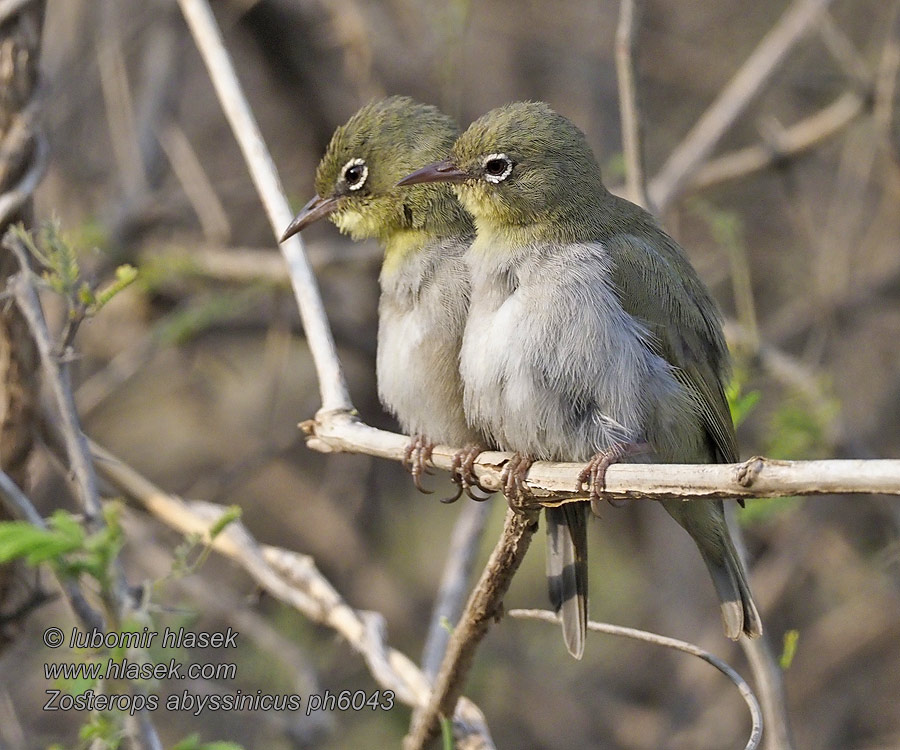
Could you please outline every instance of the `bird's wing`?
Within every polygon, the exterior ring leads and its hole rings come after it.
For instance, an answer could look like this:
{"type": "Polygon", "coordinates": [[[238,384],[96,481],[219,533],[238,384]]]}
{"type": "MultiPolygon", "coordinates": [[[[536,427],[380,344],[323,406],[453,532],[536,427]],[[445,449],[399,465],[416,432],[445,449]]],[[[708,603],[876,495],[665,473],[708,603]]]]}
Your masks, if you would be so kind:
{"type": "Polygon", "coordinates": [[[681,249],[669,236],[648,222],[639,235],[624,231],[603,242],[613,264],[612,275],[623,309],[645,324],[655,339],[650,344],[674,369],[676,377],[695,399],[705,427],[711,439],[718,461],[731,463],[738,460],[738,449],[729,407],[723,389],[723,380],[728,377],[729,365],[728,353],[715,303],[681,249]],[[654,234],[650,240],[644,238],[648,232],[654,234]]]}

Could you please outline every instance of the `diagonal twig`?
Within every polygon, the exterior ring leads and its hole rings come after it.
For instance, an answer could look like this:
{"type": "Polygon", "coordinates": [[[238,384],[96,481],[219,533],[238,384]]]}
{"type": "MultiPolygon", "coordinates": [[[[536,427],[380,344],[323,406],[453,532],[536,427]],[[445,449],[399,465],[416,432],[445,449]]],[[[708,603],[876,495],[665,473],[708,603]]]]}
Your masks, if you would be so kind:
{"type": "Polygon", "coordinates": [[[638,96],[636,54],[638,33],[643,0],[621,0],[615,40],[615,57],[619,96],[626,183],[626,198],[652,211],[646,191],[646,174],[642,132],[643,126],[638,96]]]}
{"type": "Polygon", "coordinates": [[[759,93],[765,83],[779,67],[796,43],[810,31],[820,14],[833,0],[794,0],[791,6],[757,46],[742,66],[671,154],[659,173],[650,183],[649,194],[652,205],[662,212],[674,199],[749,104],[759,93]]]}
{"type": "Polygon", "coordinates": [[[857,92],[848,91],[820,110],[790,126],[781,129],[776,140],[767,139],[762,143],[739,149],[708,161],[699,168],[686,185],[692,190],[700,190],[724,181],[737,179],[783,162],[792,157],[810,149],[841,132],[866,111],[866,102],[857,92]]]}
{"type": "Polygon", "coordinates": [[[431,682],[435,679],[450,638],[448,626],[457,623],[468,588],[468,583],[474,564],[486,522],[492,506],[484,502],[469,502],[462,507],[452,532],[445,565],[435,602],[423,652],[422,663],[423,672],[431,682]]]}
{"type": "MultiPolygon", "coordinates": [[[[236,137],[268,216],[275,237],[279,237],[293,217],[276,170],[239,83],[207,0],[178,0],[207,68],[223,109],[236,137]]],[[[316,281],[299,237],[295,235],[280,246],[286,260],[304,328],[317,372],[323,411],[352,410],[352,405],[316,281]]]]}
{"type": "MultiPolygon", "coordinates": [[[[728,664],[714,655],[691,643],[641,630],[592,621],[588,621],[588,629],[600,633],[628,638],[688,653],[705,661],[727,676],[738,689],[750,712],[752,724],[750,735],[744,750],[757,750],[763,734],[763,715],[756,697],[747,682],[728,664]]],[[[532,619],[559,624],[559,618],[555,613],[547,610],[529,609],[515,609],[508,612],[512,618],[532,619]]]]}
{"type": "Polygon", "coordinates": [[[502,614],[502,600],[530,544],[531,539],[537,527],[537,514],[533,511],[515,511],[510,508],[507,512],[503,531],[449,641],[446,653],[427,704],[414,714],[412,724],[403,744],[404,750],[422,750],[437,732],[439,718],[452,715],[473,662],[476,650],[492,622],[502,614]]]}
{"type": "MultiPolygon", "coordinates": [[[[320,573],[311,557],[276,547],[259,544],[239,521],[233,522],[214,538],[209,539],[209,530],[223,515],[225,508],[206,502],[185,500],[165,492],[101,446],[92,442],[90,446],[100,475],[128,498],[138,502],[150,513],[169,526],[186,535],[198,535],[214,550],[236,562],[269,594],[313,620],[334,629],[364,658],[375,680],[383,687],[394,691],[398,699],[412,706],[424,705],[431,690],[429,681],[408,657],[387,645],[383,620],[378,613],[353,609],[320,573]]],[[[455,733],[472,743],[469,747],[492,748],[493,744],[483,714],[470,700],[462,698],[453,717],[455,733]]]]}

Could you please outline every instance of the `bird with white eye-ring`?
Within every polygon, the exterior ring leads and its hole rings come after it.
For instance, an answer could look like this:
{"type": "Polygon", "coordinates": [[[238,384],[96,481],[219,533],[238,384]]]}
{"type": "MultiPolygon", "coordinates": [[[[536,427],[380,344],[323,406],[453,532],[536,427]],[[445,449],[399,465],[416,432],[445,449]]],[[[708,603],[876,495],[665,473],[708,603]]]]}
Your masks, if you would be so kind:
{"type": "Polygon", "coordinates": [[[418,488],[435,440],[448,445],[471,446],[456,462],[453,478],[461,491],[481,500],[489,493],[480,493],[467,456],[477,454],[480,435],[468,426],[463,411],[458,356],[467,307],[469,282],[462,255],[475,236],[470,217],[459,205],[448,186],[433,186],[429,189],[397,189],[396,182],[413,167],[446,154],[458,133],[455,123],[432,106],[419,104],[406,97],[391,97],[365,106],[335,131],[316,172],[316,195],[307,203],[283,234],[283,240],[325,216],[355,240],[375,238],[384,248],[384,261],[379,279],[381,287],[376,365],[379,398],[386,409],[396,416],[403,430],[413,436],[404,460],[418,488]]]}
{"type": "Polygon", "coordinates": [[[501,182],[509,176],[514,166],[513,161],[504,153],[488,154],[483,160],[484,178],[487,181],[496,184],[501,182]]]}
{"type": "Polygon", "coordinates": [[[368,176],[368,167],[364,159],[356,157],[349,160],[340,171],[349,191],[359,190],[365,183],[368,176]]]}

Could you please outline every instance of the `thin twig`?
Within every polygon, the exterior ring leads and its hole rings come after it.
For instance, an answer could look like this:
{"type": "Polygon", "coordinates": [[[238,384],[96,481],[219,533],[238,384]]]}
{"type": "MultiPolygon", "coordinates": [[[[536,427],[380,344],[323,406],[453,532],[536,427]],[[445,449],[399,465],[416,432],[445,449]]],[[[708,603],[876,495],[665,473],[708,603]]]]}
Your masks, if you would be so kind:
{"type": "Polygon", "coordinates": [[[447,558],[433,609],[422,657],[422,669],[428,680],[433,681],[439,670],[450,636],[450,629],[455,626],[461,611],[486,522],[492,506],[483,502],[465,503],[459,514],[451,535],[447,558]]]}
{"type": "Polygon", "coordinates": [[[403,743],[404,750],[422,750],[437,732],[439,719],[453,714],[473,662],[476,650],[492,622],[502,614],[502,600],[528,548],[537,525],[536,513],[508,509],[503,531],[449,641],[446,653],[427,704],[414,714],[410,729],[403,743]]]}
{"type": "MultiPolygon", "coordinates": [[[[0,471],[0,498],[12,517],[27,521],[34,526],[43,529],[47,528],[45,521],[28,498],[10,477],[4,472],[0,471]]],[[[102,614],[91,606],[83,595],[77,582],[73,580],[57,577],[60,586],[76,617],[85,628],[89,630],[97,629],[105,632],[106,626],[102,614]]]]}
{"type": "MultiPolygon", "coordinates": [[[[754,457],[738,464],[613,464],[606,474],[605,496],[615,499],[750,498],[790,495],[869,494],[900,495],[900,459],[787,461],[754,457]]],[[[301,425],[310,436],[308,446],[319,451],[360,453],[401,461],[411,438],[368,426],[347,413],[322,415],[301,425]]],[[[535,462],[528,473],[526,484],[534,498],[531,503],[545,506],[586,497],[588,491],[576,492],[577,478],[584,465],[573,463],[535,462]]],[[[476,475],[484,489],[495,491],[501,490],[501,473],[512,454],[492,451],[481,453],[474,466],[476,475]]],[[[460,447],[436,445],[430,462],[437,468],[450,471],[453,457],[460,447]]]]}
{"type": "Polygon", "coordinates": [[[35,137],[35,154],[29,168],[14,187],[0,195],[0,224],[5,224],[22,205],[30,198],[43,177],[49,160],[49,148],[45,138],[38,133],[35,137]]]}
{"type": "Polygon", "coordinates": [[[111,149],[117,166],[117,171],[123,180],[123,198],[127,203],[148,190],[148,182],[139,145],[138,132],[134,114],[133,99],[122,48],[120,14],[125,12],[119,3],[101,5],[103,29],[102,42],[96,49],[99,78],[110,134],[111,149]]]}
{"type": "Polygon", "coordinates": [[[862,92],[867,91],[870,87],[872,77],[865,60],[853,42],[846,33],[837,23],[830,11],[826,11],[821,14],[818,23],[818,32],[828,52],[858,89],[862,92]]]}
{"type": "Polygon", "coordinates": [[[795,44],[808,33],[821,13],[833,0],[794,0],[791,6],[763,39],[678,146],[673,151],[659,173],[649,184],[650,203],[662,212],[675,198],[738,118],[781,64],[795,44]]]}
{"type": "MultiPolygon", "coordinates": [[[[26,322],[37,349],[45,382],[50,386],[62,424],[61,429],[68,465],[74,476],[77,496],[84,512],[84,524],[89,531],[97,531],[103,527],[104,522],[95,473],[86,438],[82,431],[75,404],[68,365],[58,357],[45,320],[43,309],[34,286],[26,248],[11,229],[3,237],[2,246],[16,255],[21,270],[8,281],[16,303],[26,322]]],[[[88,608],[83,597],[79,597],[76,582],[60,582],[78,616],[85,621],[91,621],[105,632],[106,627],[118,628],[131,609],[127,582],[120,562],[116,559],[110,565],[110,585],[105,597],[111,622],[106,624],[88,608]]],[[[129,734],[137,746],[145,750],[162,750],[162,745],[146,710],[142,710],[128,718],[129,734]]],[[[135,683],[129,683],[131,691],[136,695],[143,695],[143,688],[135,683]]]]}
{"type": "Polygon", "coordinates": [[[173,171],[198,218],[205,238],[210,241],[224,242],[231,236],[231,228],[227,214],[215,190],[186,134],[175,122],[169,122],[160,128],[157,137],[173,171]]]}
{"type": "Polygon", "coordinates": [[[697,170],[686,186],[693,190],[699,190],[726,181],[740,178],[783,162],[837,135],[858,118],[867,109],[864,99],[855,92],[845,92],[833,102],[814,114],[788,127],[781,129],[777,142],[767,139],[762,143],[743,148],[710,160],[697,170]]]}
{"type": "Polygon", "coordinates": [[[17,256],[21,271],[10,279],[10,287],[17,304],[27,322],[35,341],[46,380],[52,391],[63,425],[63,433],[69,465],[75,477],[79,500],[84,511],[86,524],[89,529],[96,530],[102,523],[102,509],[97,490],[96,479],[86,440],[81,428],[72,392],[69,369],[56,355],[57,349],[49,333],[40,302],[31,279],[27,250],[18,238],[10,231],[3,237],[2,245],[17,256]]]}
{"type": "MultiPolygon", "coordinates": [[[[225,511],[223,507],[200,501],[187,501],[165,492],[101,446],[91,442],[91,448],[100,475],[120,492],[139,503],[150,513],[182,534],[197,535],[215,550],[236,562],[269,594],[313,620],[334,629],[364,658],[375,680],[383,687],[394,691],[398,700],[413,706],[425,704],[431,691],[430,683],[411,659],[387,645],[383,620],[378,613],[356,610],[350,607],[316,567],[311,557],[280,548],[259,544],[238,520],[230,524],[212,540],[208,532],[225,511]]],[[[464,737],[478,736],[478,747],[492,748],[493,744],[483,714],[470,700],[461,699],[454,717],[454,731],[464,737]]]]}
{"type": "MultiPolygon", "coordinates": [[[[251,176],[264,205],[275,237],[279,237],[293,217],[275,168],[241,88],[207,0],[178,0],[208,70],[217,94],[250,170],[251,176]]],[[[281,245],[288,268],[310,349],[317,371],[323,411],[352,410],[352,405],[316,281],[304,252],[303,241],[296,235],[281,245]]]]}
{"type": "Polygon", "coordinates": [[[641,113],[638,96],[636,55],[638,34],[643,0],[621,0],[615,43],[615,57],[618,85],[626,184],[626,197],[633,202],[650,209],[646,188],[646,175],[643,146],[641,113]]]}
{"type": "MultiPolygon", "coordinates": [[[[588,628],[593,631],[611,635],[624,637],[684,652],[702,659],[727,676],[738,689],[749,709],[752,723],[750,736],[744,750],[756,750],[759,746],[763,731],[763,716],[758,702],[748,683],[731,667],[725,662],[712,654],[691,643],[641,630],[592,621],[588,621],[588,628]]],[[[516,609],[509,612],[509,616],[525,619],[534,619],[558,625],[559,619],[555,613],[547,610],[527,609],[516,609]]]]}

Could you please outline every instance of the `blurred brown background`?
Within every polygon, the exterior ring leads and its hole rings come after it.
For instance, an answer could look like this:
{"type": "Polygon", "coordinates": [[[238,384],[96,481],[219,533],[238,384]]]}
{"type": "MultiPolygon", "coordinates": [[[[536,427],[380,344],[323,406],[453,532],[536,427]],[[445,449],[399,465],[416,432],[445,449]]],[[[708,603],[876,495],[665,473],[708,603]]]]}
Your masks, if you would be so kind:
{"type": "MultiPolygon", "coordinates": [[[[383,612],[392,645],[418,659],[451,528],[460,508],[417,493],[399,465],[362,456],[324,456],[307,450],[295,425],[318,408],[318,392],[291,294],[278,273],[268,274],[256,253],[275,253],[273,235],[179,11],[170,0],[50,0],[44,38],[45,122],[54,161],[37,195],[38,218],[57,216],[73,241],[91,249],[84,263],[101,278],[122,261],[138,265],[143,279],[80,332],[77,373],[85,431],[171,492],[243,507],[246,525],[261,541],[308,553],[353,606],[383,612]],[[248,262],[226,275],[225,257],[248,262]]],[[[897,457],[900,449],[900,127],[891,93],[880,98],[898,42],[895,0],[835,0],[829,17],[800,42],[716,151],[721,153],[759,142],[852,91],[863,105],[836,135],[767,169],[681,195],[664,211],[663,222],[685,247],[730,320],[741,390],[760,396],[739,430],[743,453],[786,457],[897,457]]],[[[491,0],[222,0],[213,3],[238,71],[289,194],[298,208],[311,194],[315,166],[334,127],[372,98],[400,92],[435,104],[467,123],[492,107],[517,99],[544,99],[585,129],[612,186],[623,180],[613,45],[618,2],[491,0]]],[[[900,504],[882,497],[752,501],[742,520],[751,558],[753,587],[776,652],[787,631],[799,631],[798,648],[785,678],[798,749],[877,750],[900,747],[900,504]]],[[[745,705],[725,680],[699,660],[592,634],[582,663],[568,659],[555,627],[506,618],[485,639],[466,693],[483,709],[499,748],[743,748],[748,724],[745,705]]],[[[198,572],[157,587],[159,623],[241,631],[237,680],[224,684],[169,685],[163,691],[279,693],[377,689],[361,660],[331,634],[257,593],[242,572],[213,555],[198,572]]],[[[695,641],[749,673],[741,651],[723,639],[712,588],[689,539],[651,502],[610,510],[591,526],[592,617],[695,641]]],[[[652,0],[644,9],[639,64],[648,169],[651,176],[786,8],[786,0],[652,0]]],[[[356,406],[371,425],[396,428],[378,407],[373,376],[379,253],[374,246],[350,244],[329,225],[311,229],[307,237],[356,406]]],[[[407,708],[306,716],[158,712],[155,718],[167,747],[191,732],[256,748],[377,748],[397,746],[409,720],[407,708]]],[[[42,608],[0,662],[0,748],[43,748],[55,740],[73,748],[80,714],[43,714],[42,629],[71,621],[63,603],[42,608]]],[[[124,557],[133,582],[167,576],[178,537],[137,510],[130,511],[124,557]]],[[[545,606],[542,538],[537,538],[506,600],[507,607],[545,606]]],[[[59,472],[40,452],[34,466],[35,498],[45,510],[70,502],[59,472]]],[[[481,559],[495,540],[505,504],[496,500],[481,559]]],[[[439,494],[451,489],[442,473],[428,480],[439,494]]],[[[192,652],[185,659],[225,658],[192,652]]]]}

